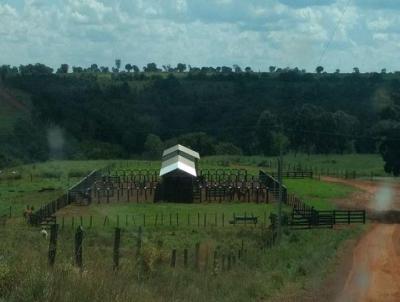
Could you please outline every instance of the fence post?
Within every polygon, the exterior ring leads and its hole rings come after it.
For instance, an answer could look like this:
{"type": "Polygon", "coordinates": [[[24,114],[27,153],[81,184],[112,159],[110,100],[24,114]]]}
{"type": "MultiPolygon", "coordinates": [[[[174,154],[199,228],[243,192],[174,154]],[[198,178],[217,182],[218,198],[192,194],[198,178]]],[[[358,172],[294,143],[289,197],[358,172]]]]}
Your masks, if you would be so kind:
{"type": "Polygon", "coordinates": [[[218,254],[217,250],[214,251],[213,260],[213,272],[216,272],[217,266],[217,260],[218,254]]]}
{"type": "Polygon", "coordinates": [[[171,257],[171,261],[170,266],[174,268],[175,268],[176,264],[176,249],[173,249],[172,252],[171,257]]]}
{"type": "Polygon", "coordinates": [[[141,252],[142,242],[142,228],[143,227],[139,226],[138,233],[137,245],[137,249],[136,256],[139,256],[141,252]]]}
{"type": "Polygon", "coordinates": [[[367,211],[363,210],[363,224],[365,224],[366,220],[366,212],[367,211]]]}
{"type": "Polygon", "coordinates": [[[184,249],[184,267],[187,268],[188,264],[188,250],[186,249],[184,249]]]}
{"type": "Polygon", "coordinates": [[[50,238],[48,254],[48,262],[50,266],[53,266],[55,262],[56,253],[57,243],[58,228],[58,224],[53,224],[52,226],[51,224],[50,234],[50,238]]]}
{"type": "Polygon", "coordinates": [[[121,229],[118,227],[116,228],[115,229],[114,247],[113,252],[113,268],[114,270],[118,269],[119,265],[119,259],[120,255],[119,251],[120,247],[120,241],[121,229]]]}
{"type": "Polygon", "coordinates": [[[200,254],[199,256],[200,248],[200,243],[196,243],[195,248],[195,268],[198,272],[200,269],[200,260],[199,258],[200,254]]]}
{"type": "Polygon", "coordinates": [[[82,272],[83,268],[83,261],[82,257],[83,251],[82,252],[83,246],[82,247],[83,237],[83,231],[81,226],[78,226],[78,227],[75,234],[75,264],[79,267],[82,272]]]}

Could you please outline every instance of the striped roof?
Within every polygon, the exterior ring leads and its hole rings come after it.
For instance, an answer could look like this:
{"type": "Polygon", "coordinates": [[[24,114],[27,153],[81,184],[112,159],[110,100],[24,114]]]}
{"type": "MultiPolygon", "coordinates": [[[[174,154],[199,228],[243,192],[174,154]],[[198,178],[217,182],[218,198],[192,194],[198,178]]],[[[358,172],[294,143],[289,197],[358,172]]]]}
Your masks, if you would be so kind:
{"type": "Polygon", "coordinates": [[[175,156],[166,160],[162,162],[161,170],[159,175],[162,176],[171,172],[175,170],[180,170],[189,174],[195,177],[197,176],[196,168],[195,165],[194,161],[188,159],[182,156],[178,155],[175,156]]]}
{"type": "Polygon", "coordinates": [[[185,153],[197,159],[200,159],[200,157],[199,153],[192,150],[186,147],[179,144],[176,145],[165,150],[164,151],[162,155],[164,157],[174,152],[179,151],[183,153],[185,153]]]}

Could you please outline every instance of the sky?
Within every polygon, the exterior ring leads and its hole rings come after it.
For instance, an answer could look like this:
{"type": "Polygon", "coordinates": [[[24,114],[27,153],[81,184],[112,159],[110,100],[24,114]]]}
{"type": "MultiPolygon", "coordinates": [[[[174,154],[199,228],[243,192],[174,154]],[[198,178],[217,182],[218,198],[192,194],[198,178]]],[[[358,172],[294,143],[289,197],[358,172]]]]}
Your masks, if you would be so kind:
{"type": "Polygon", "coordinates": [[[96,62],[99,66],[113,66],[116,58],[121,59],[123,67],[127,62],[142,67],[151,61],[160,65],[175,65],[180,62],[195,66],[230,66],[237,64],[242,67],[250,66],[256,71],[268,70],[269,66],[297,68],[313,71],[319,64],[329,72],[339,69],[346,72],[358,67],[361,72],[380,71],[383,67],[390,71],[400,70],[400,0],[114,0],[0,0],[0,64],[18,65],[41,62],[54,68],[63,63],[86,67],[96,62]]]}

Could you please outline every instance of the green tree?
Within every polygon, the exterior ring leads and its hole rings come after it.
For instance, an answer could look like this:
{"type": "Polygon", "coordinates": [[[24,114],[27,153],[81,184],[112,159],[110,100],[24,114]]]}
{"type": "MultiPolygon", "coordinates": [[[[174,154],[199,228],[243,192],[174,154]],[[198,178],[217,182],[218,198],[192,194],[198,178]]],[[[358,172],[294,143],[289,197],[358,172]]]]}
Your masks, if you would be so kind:
{"type": "Polygon", "coordinates": [[[186,69],[186,64],[180,63],[178,63],[176,68],[178,72],[184,72],[186,69]]]}
{"type": "Polygon", "coordinates": [[[397,177],[400,176],[400,106],[392,106],[386,109],[381,113],[381,117],[384,118],[381,122],[377,124],[376,129],[381,137],[381,142],[379,148],[379,150],[385,162],[384,170],[388,173],[390,173],[397,177]]]}
{"type": "Polygon", "coordinates": [[[132,68],[134,72],[135,73],[139,73],[140,71],[140,70],[137,65],[133,65],[132,68]]]}
{"type": "Polygon", "coordinates": [[[116,59],[115,62],[116,69],[119,71],[117,72],[119,72],[121,65],[121,59],[116,59]]]}
{"type": "Polygon", "coordinates": [[[240,155],[243,153],[241,149],[235,145],[231,143],[227,142],[219,142],[215,147],[215,153],[218,155],[240,155]]]}
{"type": "Polygon", "coordinates": [[[144,155],[146,158],[153,159],[160,159],[162,154],[163,148],[163,143],[159,136],[153,134],[149,134],[146,139],[144,145],[144,155]]]}
{"type": "Polygon", "coordinates": [[[241,73],[242,71],[241,67],[239,65],[235,64],[236,65],[233,65],[234,72],[237,73],[241,73]]]}
{"type": "Polygon", "coordinates": [[[322,66],[318,66],[316,69],[316,71],[319,75],[320,74],[323,72],[324,68],[322,66]]]}
{"type": "Polygon", "coordinates": [[[157,67],[156,63],[149,63],[143,68],[145,72],[160,72],[161,70],[157,68],[157,67]]]}
{"type": "Polygon", "coordinates": [[[125,65],[125,69],[126,69],[128,73],[133,69],[132,65],[128,63],[128,64],[125,65]]]}
{"type": "Polygon", "coordinates": [[[261,113],[259,117],[256,125],[256,129],[255,133],[258,144],[258,149],[262,154],[267,155],[272,155],[274,152],[274,136],[278,128],[278,124],[276,116],[269,111],[267,109],[261,113]]]}
{"type": "Polygon", "coordinates": [[[64,74],[68,73],[69,68],[68,64],[61,64],[60,68],[57,71],[58,74],[64,74]]]}
{"type": "Polygon", "coordinates": [[[179,144],[181,144],[190,148],[200,153],[201,156],[207,155],[211,155],[215,154],[215,148],[214,139],[203,132],[192,132],[194,133],[190,133],[179,136],[177,140],[179,144]]]}

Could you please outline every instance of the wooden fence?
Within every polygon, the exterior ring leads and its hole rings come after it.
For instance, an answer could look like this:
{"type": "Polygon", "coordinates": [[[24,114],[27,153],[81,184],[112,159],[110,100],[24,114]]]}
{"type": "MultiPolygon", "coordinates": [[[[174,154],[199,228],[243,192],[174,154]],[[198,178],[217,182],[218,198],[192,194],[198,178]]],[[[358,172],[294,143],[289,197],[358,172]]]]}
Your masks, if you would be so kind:
{"type": "Polygon", "coordinates": [[[99,175],[100,172],[95,170],[88,175],[75,185],[68,189],[67,192],[58,198],[40,207],[40,208],[30,215],[29,219],[29,223],[33,225],[38,225],[42,223],[48,223],[53,222],[55,218],[54,215],[59,209],[63,208],[68,205],[81,199],[86,199],[90,200],[91,193],[90,192],[92,184],[99,175]]]}
{"type": "MultiPolygon", "coordinates": [[[[278,200],[279,196],[279,188],[280,184],[279,184],[278,180],[271,175],[265,172],[260,170],[259,173],[259,181],[263,183],[266,187],[268,187],[272,195],[274,196],[275,200],[278,200]]],[[[285,203],[286,202],[288,197],[287,188],[286,186],[282,185],[282,199],[285,203]]]]}
{"type": "Polygon", "coordinates": [[[366,210],[315,210],[314,207],[307,205],[294,195],[290,194],[288,197],[286,204],[293,208],[292,212],[291,223],[292,228],[299,229],[307,229],[315,227],[332,227],[337,224],[348,224],[361,223],[365,224],[366,220],[366,210]]]}
{"type": "MultiPolygon", "coordinates": [[[[313,178],[313,172],[311,171],[286,171],[282,172],[282,178],[300,179],[309,178],[313,178]]],[[[277,178],[277,176],[278,176],[276,172],[272,172],[271,175],[273,178],[277,178]]]]}
{"type": "Polygon", "coordinates": [[[246,220],[243,221],[242,226],[260,226],[264,227],[268,226],[270,217],[266,211],[255,214],[251,212],[237,213],[225,214],[227,213],[203,213],[199,212],[195,213],[175,213],[135,214],[94,216],[56,216],[56,223],[59,224],[61,229],[74,228],[78,226],[82,226],[86,228],[99,227],[130,227],[134,226],[151,227],[196,227],[200,228],[209,227],[238,227],[238,225],[232,223],[237,216],[248,218],[254,217],[257,218],[257,224],[246,220]]]}
{"type": "MultiPolygon", "coordinates": [[[[194,202],[226,202],[237,201],[263,203],[267,203],[273,200],[274,196],[270,190],[261,182],[257,178],[250,181],[207,181],[199,179],[193,184],[194,202]]],[[[134,202],[138,203],[155,201],[156,194],[160,183],[148,181],[136,182],[124,181],[114,178],[101,179],[96,179],[93,185],[91,192],[91,198],[92,202],[103,203],[118,202],[122,201],[127,202],[134,202]]]]}
{"type": "MultiPolygon", "coordinates": [[[[202,247],[201,243],[196,243],[193,248],[173,249],[169,250],[169,256],[166,263],[161,263],[165,260],[161,256],[156,263],[160,266],[165,264],[174,269],[178,267],[185,269],[193,269],[199,272],[212,272],[212,273],[228,271],[242,261],[246,260],[248,249],[242,239],[240,248],[225,250],[218,246],[212,250],[207,246],[202,247]]],[[[74,263],[82,272],[84,268],[84,255],[85,251],[84,242],[85,234],[82,227],[78,226],[75,232],[74,249],[74,263]]],[[[50,230],[50,237],[48,253],[48,262],[50,266],[54,266],[56,258],[59,228],[57,224],[53,224],[50,230]]],[[[118,270],[120,263],[121,255],[120,250],[121,246],[122,228],[116,227],[114,233],[112,260],[113,269],[118,270]]],[[[143,257],[145,252],[143,248],[143,229],[139,226],[136,237],[135,256],[135,261],[139,266],[143,266],[145,257],[143,257]]],[[[260,249],[264,250],[273,246],[276,242],[276,231],[272,229],[265,234],[265,239],[260,249]]],[[[157,248],[164,251],[162,242],[158,241],[157,248]]]]}

